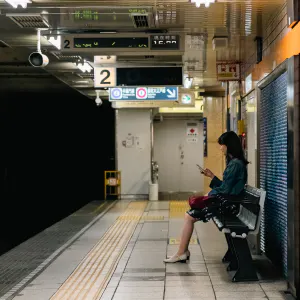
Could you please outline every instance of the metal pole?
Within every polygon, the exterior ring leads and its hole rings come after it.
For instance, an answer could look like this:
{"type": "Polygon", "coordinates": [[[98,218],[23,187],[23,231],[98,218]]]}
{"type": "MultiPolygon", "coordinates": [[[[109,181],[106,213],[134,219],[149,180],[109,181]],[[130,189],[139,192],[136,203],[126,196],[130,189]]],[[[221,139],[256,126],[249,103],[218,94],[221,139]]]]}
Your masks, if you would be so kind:
{"type": "Polygon", "coordinates": [[[41,52],[41,32],[39,28],[37,31],[37,51],[40,52],[41,52]]]}
{"type": "Polygon", "coordinates": [[[227,119],[226,121],[227,127],[227,131],[230,131],[230,108],[229,103],[230,99],[229,92],[229,81],[227,81],[227,89],[226,87],[227,92],[226,92],[227,94],[226,101],[227,99],[226,108],[227,116],[226,114],[227,119]]]}
{"type": "Polygon", "coordinates": [[[150,112],[150,139],[151,155],[151,159],[150,163],[151,169],[151,183],[154,183],[153,165],[154,159],[154,139],[153,118],[154,118],[153,109],[151,109],[150,112]]]}

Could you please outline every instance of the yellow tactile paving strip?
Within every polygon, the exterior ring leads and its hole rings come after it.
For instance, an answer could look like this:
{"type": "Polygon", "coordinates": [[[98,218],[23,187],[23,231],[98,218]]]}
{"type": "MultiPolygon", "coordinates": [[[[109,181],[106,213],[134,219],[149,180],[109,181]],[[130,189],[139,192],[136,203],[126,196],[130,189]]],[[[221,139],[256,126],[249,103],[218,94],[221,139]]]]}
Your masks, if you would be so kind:
{"type": "Polygon", "coordinates": [[[157,221],[164,220],[164,216],[145,216],[141,217],[135,216],[121,216],[120,215],[119,220],[135,220],[152,221],[157,221]]]}
{"type": "Polygon", "coordinates": [[[125,211],[115,222],[100,240],[86,256],[70,276],[52,297],[51,300],[81,300],[85,299],[92,300],[100,299],[122,255],[134,232],[136,227],[142,216],[146,207],[147,201],[131,202],[125,211]]]}
{"type": "Polygon", "coordinates": [[[190,208],[189,204],[187,200],[182,200],[184,201],[179,200],[181,201],[170,201],[169,205],[170,213],[169,217],[172,218],[181,218],[184,216],[185,212],[189,210],[190,208]]]}

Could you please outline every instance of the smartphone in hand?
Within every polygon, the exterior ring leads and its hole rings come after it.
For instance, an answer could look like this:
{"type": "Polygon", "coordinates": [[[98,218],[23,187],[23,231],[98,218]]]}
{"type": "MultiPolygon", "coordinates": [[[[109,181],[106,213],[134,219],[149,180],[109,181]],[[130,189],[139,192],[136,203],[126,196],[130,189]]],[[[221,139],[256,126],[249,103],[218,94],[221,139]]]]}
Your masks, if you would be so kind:
{"type": "Polygon", "coordinates": [[[201,166],[197,164],[197,166],[202,174],[204,174],[204,170],[205,171],[201,166]]]}

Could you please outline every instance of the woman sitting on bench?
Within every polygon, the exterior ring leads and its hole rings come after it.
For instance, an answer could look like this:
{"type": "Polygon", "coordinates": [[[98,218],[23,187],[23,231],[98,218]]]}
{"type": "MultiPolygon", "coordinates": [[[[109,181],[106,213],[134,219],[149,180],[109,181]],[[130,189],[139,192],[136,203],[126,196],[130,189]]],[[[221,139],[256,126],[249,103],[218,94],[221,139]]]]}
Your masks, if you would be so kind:
{"type": "Polygon", "coordinates": [[[188,247],[194,228],[194,223],[202,219],[201,208],[205,207],[205,201],[218,194],[237,195],[237,196],[243,193],[245,185],[247,181],[247,167],[248,162],[245,157],[244,154],[239,137],[233,132],[226,132],[219,137],[218,142],[220,146],[220,149],[226,157],[226,162],[227,166],[223,174],[223,182],[219,179],[208,169],[203,170],[202,174],[212,179],[210,186],[212,189],[208,194],[208,196],[199,197],[195,198],[197,208],[191,208],[185,215],[184,225],[181,236],[180,244],[177,253],[163,261],[167,263],[185,262],[190,259],[190,254],[188,247]]]}

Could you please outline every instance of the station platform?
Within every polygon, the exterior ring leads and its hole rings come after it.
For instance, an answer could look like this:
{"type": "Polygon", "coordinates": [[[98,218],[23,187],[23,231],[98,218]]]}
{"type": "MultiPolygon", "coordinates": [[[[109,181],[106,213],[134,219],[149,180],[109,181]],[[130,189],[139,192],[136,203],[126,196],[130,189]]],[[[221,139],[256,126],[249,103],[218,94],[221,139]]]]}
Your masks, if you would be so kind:
{"type": "Polygon", "coordinates": [[[44,231],[0,257],[0,300],[20,300],[97,300],[115,300],[144,299],[161,300],[184,299],[226,300],[233,299],[272,300],[286,299],[284,292],[287,288],[286,283],[262,257],[256,257],[261,280],[253,283],[232,283],[224,265],[221,260],[227,249],[225,238],[212,223],[197,222],[190,244],[191,260],[188,264],[164,264],[163,259],[177,250],[184,212],[188,209],[187,201],[123,201],[99,202],[91,203],[72,215],[44,231]]]}

